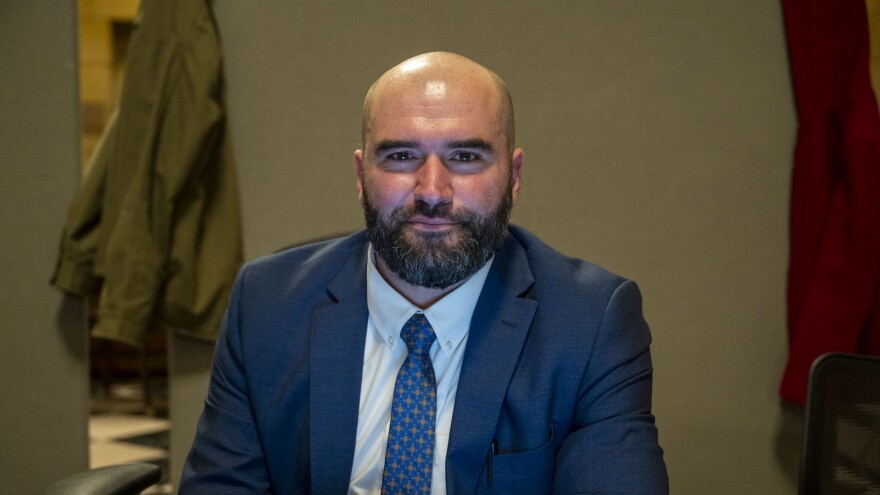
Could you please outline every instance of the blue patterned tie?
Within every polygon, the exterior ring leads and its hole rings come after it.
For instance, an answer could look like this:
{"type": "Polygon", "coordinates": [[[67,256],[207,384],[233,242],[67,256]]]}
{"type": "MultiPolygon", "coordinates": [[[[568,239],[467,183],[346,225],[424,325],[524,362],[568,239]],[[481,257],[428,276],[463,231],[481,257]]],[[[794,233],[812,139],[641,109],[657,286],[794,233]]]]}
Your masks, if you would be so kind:
{"type": "Polygon", "coordinates": [[[436,337],[430,324],[423,314],[417,312],[407,322],[400,333],[410,351],[397,375],[392,403],[390,429],[388,439],[382,485],[382,495],[429,494],[431,488],[436,410],[436,382],[429,350],[436,337]]]}

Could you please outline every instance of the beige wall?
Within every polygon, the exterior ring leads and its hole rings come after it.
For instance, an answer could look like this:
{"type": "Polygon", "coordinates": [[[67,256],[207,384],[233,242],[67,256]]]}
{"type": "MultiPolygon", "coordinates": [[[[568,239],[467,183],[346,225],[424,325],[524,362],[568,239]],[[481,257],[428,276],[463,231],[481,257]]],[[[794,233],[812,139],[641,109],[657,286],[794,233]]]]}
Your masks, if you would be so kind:
{"type": "Polygon", "coordinates": [[[2,279],[0,286],[0,470],[0,491],[7,493],[34,494],[52,482],[88,466],[86,424],[88,405],[88,376],[82,307],[77,303],[67,300],[49,286],[65,213],[79,177],[79,143],[75,16],[74,3],[49,0],[3,1],[0,13],[0,216],[2,279]]]}
{"type": "MultiPolygon", "coordinates": [[[[790,164],[795,125],[779,1],[745,0],[734,2],[620,0],[345,2],[301,1],[234,2],[214,1],[224,43],[232,127],[242,189],[247,257],[252,259],[294,242],[360,227],[362,220],[355,194],[351,155],[359,140],[359,112],[364,90],[384,69],[409,56],[429,50],[456,50],[494,69],[507,80],[516,102],[519,144],[527,151],[522,196],[513,218],[566,253],[595,261],[640,282],[655,341],[655,407],[674,494],[794,494],[793,467],[797,461],[797,424],[784,419],[775,391],[785,357],[784,290],[790,164]]],[[[171,385],[175,432],[172,464],[180,466],[204,390],[205,368],[188,367],[182,385],[171,385]]],[[[173,359],[180,363],[203,358],[208,348],[183,348],[173,359]]]]}

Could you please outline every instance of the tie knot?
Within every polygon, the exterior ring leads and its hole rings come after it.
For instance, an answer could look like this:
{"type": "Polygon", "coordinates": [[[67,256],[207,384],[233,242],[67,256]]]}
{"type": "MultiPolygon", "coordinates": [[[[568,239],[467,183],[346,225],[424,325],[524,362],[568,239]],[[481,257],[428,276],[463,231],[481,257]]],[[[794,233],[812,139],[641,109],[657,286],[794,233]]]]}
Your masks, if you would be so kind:
{"type": "Polygon", "coordinates": [[[401,332],[401,337],[408,347],[410,354],[423,355],[427,356],[431,346],[436,339],[433,329],[425,316],[420,313],[416,313],[405,323],[401,332]]]}

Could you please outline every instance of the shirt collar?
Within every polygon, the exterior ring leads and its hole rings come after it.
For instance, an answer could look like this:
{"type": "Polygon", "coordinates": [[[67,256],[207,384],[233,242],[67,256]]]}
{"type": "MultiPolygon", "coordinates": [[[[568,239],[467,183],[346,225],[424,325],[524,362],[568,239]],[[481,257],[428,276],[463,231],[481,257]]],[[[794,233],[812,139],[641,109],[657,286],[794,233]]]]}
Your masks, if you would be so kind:
{"type": "Polygon", "coordinates": [[[464,340],[468,333],[471,320],[477,302],[494,259],[492,258],[463,284],[423,311],[414,305],[389,285],[379,272],[375,264],[375,254],[371,245],[367,265],[367,299],[369,314],[374,330],[373,337],[393,350],[400,340],[400,332],[404,324],[416,312],[424,313],[432,327],[443,352],[450,356],[464,340]]]}

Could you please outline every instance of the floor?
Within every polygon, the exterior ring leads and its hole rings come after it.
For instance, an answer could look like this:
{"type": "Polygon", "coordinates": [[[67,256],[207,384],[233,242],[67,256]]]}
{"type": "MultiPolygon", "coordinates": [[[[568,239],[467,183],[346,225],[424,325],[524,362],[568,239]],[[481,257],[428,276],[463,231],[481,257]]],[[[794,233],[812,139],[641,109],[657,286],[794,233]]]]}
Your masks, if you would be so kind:
{"type": "Polygon", "coordinates": [[[115,383],[107,389],[103,387],[92,387],[91,412],[89,423],[90,451],[90,467],[94,468],[117,464],[136,462],[149,462],[159,465],[164,472],[160,484],[147,490],[144,494],[173,494],[173,487],[169,480],[168,449],[170,423],[167,417],[167,397],[166,388],[162,385],[153,385],[152,404],[148,406],[144,403],[143,384],[136,382],[115,383]]]}

